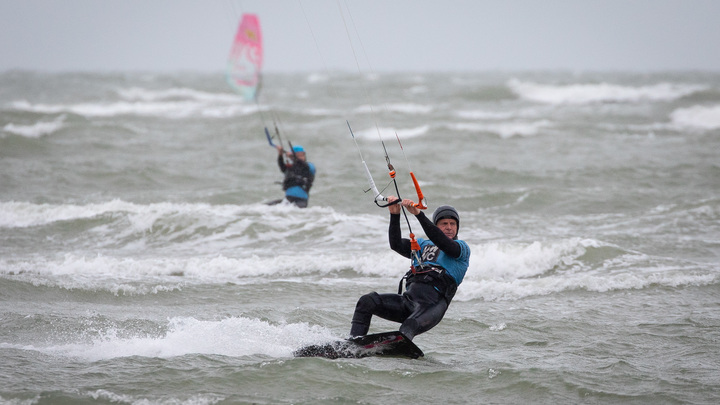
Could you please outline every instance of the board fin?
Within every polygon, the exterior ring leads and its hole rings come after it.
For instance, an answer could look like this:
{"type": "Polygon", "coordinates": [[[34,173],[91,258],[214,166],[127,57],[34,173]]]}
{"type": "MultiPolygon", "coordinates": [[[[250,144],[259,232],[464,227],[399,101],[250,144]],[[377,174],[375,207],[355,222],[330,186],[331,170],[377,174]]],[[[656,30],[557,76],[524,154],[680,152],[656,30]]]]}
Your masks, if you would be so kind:
{"type": "Polygon", "coordinates": [[[372,356],[385,356],[404,357],[414,359],[424,356],[424,353],[409,339],[399,331],[387,332],[362,336],[320,345],[314,345],[306,346],[297,350],[292,354],[296,357],[320,357],[332,359],[343,358],[360,358],[372,356]]]}

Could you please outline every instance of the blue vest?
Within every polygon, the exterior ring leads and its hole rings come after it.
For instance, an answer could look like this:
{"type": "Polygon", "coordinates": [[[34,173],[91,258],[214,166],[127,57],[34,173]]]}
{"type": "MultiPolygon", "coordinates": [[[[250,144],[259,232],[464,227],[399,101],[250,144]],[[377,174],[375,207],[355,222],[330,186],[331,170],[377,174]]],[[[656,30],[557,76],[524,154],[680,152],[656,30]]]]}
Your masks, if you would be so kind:
{"type": "MultiPolygon", "coordinates": [[[[285,195],[288,196],[307,200],[309,197],[308,192],[303,189],[302,187],[298,186],[292,186],[285,191],[285,195]]],[[[311,172],[314,176],[316,170],[314,164],[308,162],[308,166],[311,172]]]]}
{"type": "MultiPolygon", "coordinates": [[[[452,258],[439,249],[432,241],[421,238],[418,238],[417,241],[421,248],[420,257],[423,263],[443,267],[459,286],[462,282],[469,266],[469,259],[471,252],[467,243],[461,240],[455,240],[461,245],[461,255],[457,258],[452,258]]],[[[414,259],[413,265],[418,266],[414,259]]]]}

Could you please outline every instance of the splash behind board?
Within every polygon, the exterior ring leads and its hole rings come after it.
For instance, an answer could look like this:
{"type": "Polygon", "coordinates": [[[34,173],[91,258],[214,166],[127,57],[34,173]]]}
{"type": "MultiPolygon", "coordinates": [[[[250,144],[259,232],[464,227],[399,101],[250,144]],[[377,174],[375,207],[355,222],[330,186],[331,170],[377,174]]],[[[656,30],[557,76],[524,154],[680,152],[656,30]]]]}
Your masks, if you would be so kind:
{"type": "Polygon", "coordinates": [[[312,345],[301,348],[293,353],[295,357],[322,357],[331,359],[344,358],[360,358],[372,356],[383,356],[404,357],[414,359],[424,356],[423,352],[400,332],[385,332],[319,345],[312,345]]]}

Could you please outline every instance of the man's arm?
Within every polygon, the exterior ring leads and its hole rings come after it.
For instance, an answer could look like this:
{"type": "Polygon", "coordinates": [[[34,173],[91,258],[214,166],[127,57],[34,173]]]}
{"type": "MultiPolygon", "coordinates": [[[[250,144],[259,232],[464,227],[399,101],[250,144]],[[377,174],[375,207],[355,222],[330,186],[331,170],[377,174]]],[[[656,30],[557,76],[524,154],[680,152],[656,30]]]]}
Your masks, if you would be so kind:
{"type": "Polygon", "coordinates": [[[416,216],[428,238],[441,250],[451,257],[456,258],[460,257],[462,250],[460,244],[456,241],[447,237],[438,227],[434,225],[430,219],[421,211],[416,216]]]}
{"type": "Polygon", "coordinates": [[[283,157],[284,151],[281,145],[275,145],[276,148],[278,152],[278,157],[277,161],[281,172],[285,173],[286,169],[287,171],[287,167],[286,165],[283,157]]]}
{"type": "Polygon", "coordinates": [[[400,214],[391,213],[390,218],[389,232],[388,233],[390,246],[392,250],[400,254],[405,257],[410,258],[411,256],[411,247],[409,239],[405,239],[401,237],[400,214]]]}

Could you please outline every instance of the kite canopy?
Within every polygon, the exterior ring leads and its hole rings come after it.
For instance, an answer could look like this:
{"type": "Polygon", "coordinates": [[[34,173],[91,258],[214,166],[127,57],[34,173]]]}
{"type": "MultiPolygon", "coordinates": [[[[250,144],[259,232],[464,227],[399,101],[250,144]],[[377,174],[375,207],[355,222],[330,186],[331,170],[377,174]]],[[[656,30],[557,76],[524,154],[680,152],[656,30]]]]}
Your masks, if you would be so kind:
{"type": "Polygon", "coordinates": [[[255,14],[244,14],[239,25],[228,59],[226,74],[227,80],[231,87],[249,101],[256,101],[261,75],[261,68],[263,59],[262,42],[259,20],[255,14]]]}

